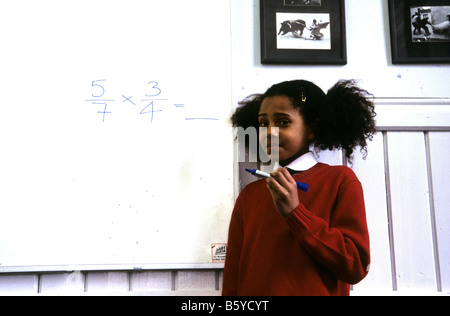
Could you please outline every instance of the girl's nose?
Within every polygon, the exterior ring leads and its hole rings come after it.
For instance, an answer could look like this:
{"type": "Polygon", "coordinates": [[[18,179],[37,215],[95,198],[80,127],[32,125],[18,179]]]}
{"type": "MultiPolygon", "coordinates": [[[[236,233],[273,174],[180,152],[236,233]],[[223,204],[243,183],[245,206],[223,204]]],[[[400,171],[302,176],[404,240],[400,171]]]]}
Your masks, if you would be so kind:
{"type": "Polygon", "coordinates": [[[274,137],[278,137],[279,135],[279,128],[277,127],[269,126],[268,129],[268,136],[274,137]]]}

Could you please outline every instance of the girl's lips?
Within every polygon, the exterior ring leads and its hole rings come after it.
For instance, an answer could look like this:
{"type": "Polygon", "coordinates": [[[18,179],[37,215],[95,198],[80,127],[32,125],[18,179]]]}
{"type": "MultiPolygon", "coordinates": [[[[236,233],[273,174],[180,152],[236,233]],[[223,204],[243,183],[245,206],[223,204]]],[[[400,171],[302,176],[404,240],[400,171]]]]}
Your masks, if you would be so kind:
{"type": "Polygon", "coordinates": [[[280,153],[279,152],[280,150],[280,146],[268,146],[266,151],[268,155],[270,155],[274,152],[280,153]]]}
{"type": "Polygon", "coordinates": [[[282,147],[282,146],[278,144],[279,145],[272,145],[269,143],[268,145],[267,143],[267,148],[278,148],[282,147]]]}

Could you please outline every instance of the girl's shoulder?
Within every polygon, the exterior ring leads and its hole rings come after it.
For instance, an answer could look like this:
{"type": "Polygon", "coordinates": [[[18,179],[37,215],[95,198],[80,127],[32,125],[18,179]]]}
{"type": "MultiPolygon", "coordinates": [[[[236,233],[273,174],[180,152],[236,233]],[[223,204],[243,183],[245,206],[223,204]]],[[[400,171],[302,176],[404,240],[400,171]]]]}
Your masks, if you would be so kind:
{"type": "Polygon", "coordinates": [[[323,163],[318,163],[319,166],[323,166],[323,167],[326,172],[330,172],[348,175],[355,175],[354,171],[349,167],[344,165],[330,165],[323,163]]]}
{"type": "Polygon", "coordinates": [[[352,169],[347,166],[339,165],[330,165],[323,163],[318,163],[317,165],[310,169],[304,172],[305,176],[316,178],[333,179],[338,179],[341,181],[349,181],[354,180],[359,181],[355,173],[352,169]]]}

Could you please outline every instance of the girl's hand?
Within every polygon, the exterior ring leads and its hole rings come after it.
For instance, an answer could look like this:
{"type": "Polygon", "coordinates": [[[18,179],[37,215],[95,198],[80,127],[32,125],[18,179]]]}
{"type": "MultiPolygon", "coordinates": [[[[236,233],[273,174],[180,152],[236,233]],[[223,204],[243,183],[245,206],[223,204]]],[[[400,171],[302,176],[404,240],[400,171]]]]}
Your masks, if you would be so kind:
{"type": "Polygon", "coordinates": [[[295,181],[286,168],[281,168],[271,173],[271,178],[267,178],[267,186],[272,196],[275,205],[279,213],[282,217],[286,217],[291,214],[291,212],[297,208],[300,203],[299,201],[297,185],[295,181]]]}

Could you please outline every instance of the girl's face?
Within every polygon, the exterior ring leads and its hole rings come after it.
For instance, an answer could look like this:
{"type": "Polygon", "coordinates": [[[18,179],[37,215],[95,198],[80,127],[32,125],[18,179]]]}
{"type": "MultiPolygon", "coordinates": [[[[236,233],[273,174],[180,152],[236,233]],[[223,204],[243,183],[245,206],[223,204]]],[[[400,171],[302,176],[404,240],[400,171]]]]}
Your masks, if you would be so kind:
{"type": "Polygon", "coordinates": [[[309,127],[304,124],[303,118],[298,110],[294,108],[289,97],[280,95],[266,98],[262,102],[258,118],[260,127],[268,128],[267,133],[260,133],[260,142],[264,144],[264,138],[267,138],[267,154],[270,155],[275,150],[279,150],[279,159],[282,166],[285,166],[299,157],[309,151],[309,143],[314,137],[314,135],[309,127]],[[276,132],[273,128],[278,128],[279,138],[279,147],[271,146],[271,134],[276,132]]]}

